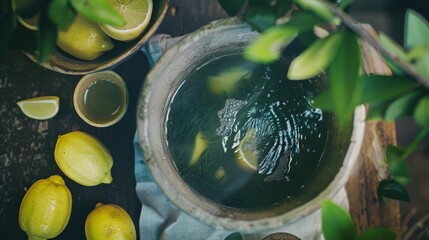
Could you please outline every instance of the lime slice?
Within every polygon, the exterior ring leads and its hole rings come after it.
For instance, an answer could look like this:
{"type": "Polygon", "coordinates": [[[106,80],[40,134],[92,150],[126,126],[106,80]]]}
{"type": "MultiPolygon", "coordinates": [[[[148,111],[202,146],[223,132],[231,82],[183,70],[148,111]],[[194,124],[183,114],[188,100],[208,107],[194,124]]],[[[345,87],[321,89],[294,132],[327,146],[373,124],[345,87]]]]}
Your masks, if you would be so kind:
{"type": "Polygon", "coordinates": [[[49,119],[53,117],[58,113],[59,107],[59,97],[55,96],[46,96],[42,97],[37,97],[19,101],[17,104],[25,115],[30,118],[38,120],[44,120],[49,119]]]}
{"type": "MultiPolygon", "coordinates": [[[[21,25],[31,30],[37,31],[38,29],[39,18],[40,14],[38,12],[36,15],[30,18],[23,18],[19,16],[17,16],[17,18],[21,25]]],[[[15,2],[20,0],[12,0],[11,3],[12,9],[14,13],[15,11],[15,10],[17,7],[17,2],[15,2]]]]}
{"type": "Polygon", "coordinates": [[[251,171],[257,171],[258,169],[258,163],[259,155],[258,157],[257,145],[256,130],[257,129],[253,128],[248,131],[240,142],[238,146],[238,148],[235,155],[235,158],[238,164],[238,166],[244,170],[251,171]]]}
{"type": "Polygon", "coordinates": [[[122,27],[117,27],[109,25],[101,25],[102,30],[108,35],[114,39],[122,41],[130,41],[138,37],[145,29],[149,23],[152,14],[153,6],[152,0],[108,0],[112,7],[120,13],[125,19],[126,25],[122,27]]]}

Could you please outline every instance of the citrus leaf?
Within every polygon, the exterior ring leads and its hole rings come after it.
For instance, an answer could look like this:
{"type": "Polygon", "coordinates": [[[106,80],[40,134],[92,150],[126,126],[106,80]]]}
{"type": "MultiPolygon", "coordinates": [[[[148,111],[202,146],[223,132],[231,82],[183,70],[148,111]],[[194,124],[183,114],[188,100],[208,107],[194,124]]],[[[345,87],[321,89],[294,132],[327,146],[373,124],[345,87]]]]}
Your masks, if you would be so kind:
{"type": "Polygon", "coordinates": [[[405,188],[400,184],[394,180],[387,180],[385,179],[380,182],[377,189],[378,194],[380,197],[384,197],[393,199],[398,200],[409,202],[410,200],[409,196],[405,188]]]}
{"type": "Polygon", "coordinates": [[[244,17],[245,21],[258,31],[261,32],[275,25],[276,23],[276,10],[270,6],[265,4],[255,3],[249,3],[247,10],[244,17]]]}
{"type": "Polygon", "coordinates": [[[366,75],[361,78],[361,82],[363,82],[363,86],[362,95],[359,103],[369,103],[377,101],[383,101],[391,99],[409,91],[417,87],[417,84],[412,80],[404,76],[386,76],[370,75],[366,75]]]}
{"type": "Polygon", "coordinates": [[[422,44],[418,44],[414,46],[406,53],[406,60],[409,62],[414,62],[418,61],[426,55],[429,49],[429,45],[422,44]]]}
{"type": "Polygon", "coordinates": [[[414,10],[407,10],[405,20],[405,40],[404,38],[405,46],[406,48],[410,49],[414,46],[420,44],[429,44],[429,25],[428,21],[424,20],[426,19],[414,10]]]}
{"type": "Polygon", "coordinates": [[[73,7],[80,13],[91,21],[96,22],[103,24],[111,25],[119,27],[124,26],[126,23],[124,17],[118,12],[109,4],[107,0],[70,0],[73,7]]]}
{"type": "Polygon", "coordinates": [[[270,28],[252,42],[246,46],[244,53],[245,57],[249,60],[260,63],[268,63],[273,62],[279,59],[281,52],[282,48],[288,44],[297,34],[305,32],[313,29],[314,25],[323,21],[321,18],[309,12],[302,11],[302,12],[292,15],[291,19],[286,24],[270,28]]]}
{"type": "Polygon", "coordinates": [[[328,21],[333,21],[334,19],[334,15],[327,4],[324,1],[320,0],[294,0],[297,5],[303,9],[311,11],[315,13],[315,14],[328,21]]]}
{"type": "Polygon", "coordinates": [[[429,129],[429,96],[423,97],[425,98],[420,99],[414,111],[414,118],[418,125],[423,128],[425,129],[429,129]]]}
{"type": "Polygon", "coordinates": [[[348,120],[352,116],[353,110],[357,104],[360,97],[362,89],[361,85],[361,81],[359,81],[360,67],[360,53],[358,41],[356,35],[349,31],[344,31],[339,33],[344,36],[337,54],[327,71],[330,88],[332,92],[333,101],[340,124],[341,124],[348,120]]]}
{"type": "Polygon", "coordinates": [[[293,1],[294,0],[277,0],[277,1],[274,6],[274,7],[276,10],[276,17],[281,17],[285,15],[291,8],[293,1]]]}
{"type": "Polygon", "coordinates": [[[397,238],[396,237],[395,233],[388,229],[382,228],[370,228],[364,230],[358,235],[357,240],[394,240],[397,238]]]}
{"type": "Polygon", "coordinates": [[[367,115],[366,118],[368,120],[383,120],[388,107],[390,106],[391,102],[389,101],[382,101],[378,102],[375,102],[371,103],[368,109],[367,115]]]}
{"type": "MultiPolygon", "coordinates": [[[[417,45],[429,45],[429,23],[421,15],[416,12],[412,10],[408,10],[406,13],[405,26],[405,48],[411,49],[417,45]]],[[[429,77],[429,68],[426,66],[429,66],[429,52],[425,52],[427,53],[417,61],[415,65],[417,71],[424,76],[429,77]]]]}
{"type": "Polygon", "coordinates": [[[387,159],[387,163],[390,165],[396,162],[404,160],[402,156],[403,156],[404,151],[397,146],[392,144],[389,144],[387,148],[386,155],[387,159]]]}
{"type": "Polygon", "coordinates": [[[395,180],[402,185],[407,185],[409,181],[409,171],[407,163],[404,158],[400,161],[397,161],[389,165],[391,172],[392,175],[395,180]]]}
{"type": "MultiPolygon", "coordinates": [[[[383,33],[379,33],[379,43],[382,47],[386,48],[389,52],[402,61],[406,61],[407,57],[405,52],[403,48],[387,35],[383,33]]],[[[396,66],[396,65],[391,59],[387,58],[386,57],[386,62],[395,74],[402,75],[404,74],[403,70],[396,66]]]]}
{"type": "Polygon", "coordinates": [[[315,98],[314,98],[313,102],[313,106],[328,111],[333,111],[335,110],[334,105],[332,99],[332,93],[328,90],[326,90],[315,98]]]}
{"type": "Polygon", "coordinates": [[[269,63],[280,59],[281,49],[289,43],[298,33],[298,29],[294,26],[281,25],[283,26],[272,27],[268,30],[262,35],[252,42],[246,46],[244,54],[246,59],[256,62],[263,63],[269,63]]]}
{"type": "Polygon", "coordinates": [[[243,238],[241,234],[242,233],[236,232],[235,232],[231,234],[226,237],[225,240],[243,240],[243,238]]]}
{"type": "Polygon", "coordinates": [[[288,72],[288,78],[291,80],[304,80],[316,76],[325,70],[331,63],[335,57],[341,42],[343,38],[343,34],[341,32],[337,32],[325,38],[316,40],[314,43],[299,56],[294,59],[290,65],[288,72]]]}
{"type": "Polygon", "coordinates": [[[422,94],[421,92],[411,92],[393,101],[386,111],[385,118],[386,121],[393,121],[401,117],[408,116],[412,115],[415,107],[422,94]]]}
{"type": "Polygon", "coordinates": [[[218,0],[219,3],[229,16],[233,16],[237,14],[242,8],[244,5],[246,1],[247,0],[232,0],[234,1],[228,0],[218,0]]]}
{"type": "Polygon", "coordinates": [[[52,0],[49,5],[48,12],[50,20],[61,30],[66,30],[71,24],[75,18],[76,17],[76,13],[74,9],[71,5],[69,1],[70,0],[52,0]]]}
{"type": "Polygon", "coordinates": [[[344,210],[340,207],[333,203],[329,201],[323,201],[321,210],[322,212],[322,231],[325,239],[340,239],[338,240],[347,239],[354,239],[357,235],[356,227],[349,214],[344,210]]]}
{"type": "Polygon", "coordinates": [[[45,62],[55,51],[56,53],[57,28],[49,19],[46,11],[42,11],[39,21],[39,31],[37,31],[37,49],[39,53],[38,60],[40,63],[45,62]]]}

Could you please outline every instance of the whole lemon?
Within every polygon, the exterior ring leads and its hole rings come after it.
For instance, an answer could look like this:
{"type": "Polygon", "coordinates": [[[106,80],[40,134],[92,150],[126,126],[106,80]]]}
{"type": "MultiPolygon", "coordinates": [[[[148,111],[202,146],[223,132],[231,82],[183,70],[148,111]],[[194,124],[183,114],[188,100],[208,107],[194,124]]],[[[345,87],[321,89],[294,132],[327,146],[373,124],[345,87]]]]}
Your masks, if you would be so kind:
{"type": "Polygon", "coordinates": [[[95,59],[101,55],[105,52],[112,49],[114,46],[111,40],[101,29],[98,24],[89,21],[82,16],[78,15],[74,21],[66,31],[58,31],[57,45],[64,51],[77,58],[85,60],[91,60],[95,59]]]}
{"type": "Polygon", "coordinates": [[[54,238],[62,232],[68,223],[71,214],[72,204],[72,197],[71,193],[65,184],[63,179],[58,175],[53,175],[46,179],[42,179],[35,182],[27,191],[21,203],[19,211],[19,224],[22,230],[23,230],[27,233],[29,240],[38,240],[54,238]]]}
{"type": "Polygon", "coordinates": [[[109,239],[122,240],[136,240],[136,232],[134,224],[131,218],[125,210],[119,206],[114,204],[105,204],[98,203],[95,208],[87,217],[85,223],[85,233],[87,240],[105,240],[109,239]]]}
{"type": "Polygon", "coordinates": [[[74,181],[85,186],[94,186],[103,183],[107,184],[112,182],[111,169],[113,162],[112,156],[107,148],[96,138],[86,133],[78,131],[74,131],[63,135],[60,135],[57,140],[54,151],[54,157],[57,164],[64,174],[74,181]]]}

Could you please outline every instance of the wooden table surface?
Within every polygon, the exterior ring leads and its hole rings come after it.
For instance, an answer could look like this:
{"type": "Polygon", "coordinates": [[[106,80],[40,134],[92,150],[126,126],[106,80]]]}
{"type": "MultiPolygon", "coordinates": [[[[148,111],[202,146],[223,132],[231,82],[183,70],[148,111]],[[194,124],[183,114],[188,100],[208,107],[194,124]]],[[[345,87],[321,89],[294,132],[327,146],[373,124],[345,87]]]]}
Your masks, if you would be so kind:
{"type": "MultiPolygon", "coordinates": [[[[64,75],[42,68],[17,51],[9,51],[0,61],[0,223],[0,239],[26,239],[26,235],[18,226],[18,213],[20,202],[26,191],[36,180],[55,174],[62,175],[73,196],[73,210],[68,226],[57,239],[84,239],[84,224],[86,216],[98,202],[118,204],[127,210],[137,227],[141,206],[135,192],[133,138],[136,128],[136,104],[142,84],[149,69],[148,63],[144,55],[140,52],[118,66],[113,70],[123,77],[129,89],[130,104],[127,113],[119,123],[107,128],[96,128],[89,125],[79,118],[73,107],[72,100],[73,90],[81,76],[64,75]],[[114,161],[112,172],[113,180],[112,184],[87,187],[77,184],[64,176],[54,161],[53,152],[57,136],[75,130],[79,130],[92,134],[102,141],[111,151],[114,161]],[[47,95],[55,95],[60,97],[60,111],[54,118],[44,121],[39,121],[28,118],[23,115],[16,104],[17,101],[28,98],[47,95]]],[[[399,233],[399,208],[397,203],[393,201],[381,205],[377,197],[375,189],[380,176],[384,176],[385,170],[373,160],[381,158],[387,144],[396,140],[393,126],[382,123],[370,123],[360,163],[347,186],[351,201],[351,212],[360,229],[370,226],[387,226],[399,233]]],[[[171,0],[168,12],[158,32],[177,36],[191,32],[213,20],[226,17],[216,0],[171,0]]]]}

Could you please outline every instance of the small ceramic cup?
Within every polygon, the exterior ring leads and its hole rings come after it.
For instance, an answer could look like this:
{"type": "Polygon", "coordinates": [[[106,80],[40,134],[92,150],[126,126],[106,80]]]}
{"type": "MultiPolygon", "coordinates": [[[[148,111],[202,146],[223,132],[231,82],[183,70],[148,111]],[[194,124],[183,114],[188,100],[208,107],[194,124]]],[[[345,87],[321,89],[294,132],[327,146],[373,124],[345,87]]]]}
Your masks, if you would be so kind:
{"type": "Polygon", "coordinates": [[[96,127],[108,127],[118,122],[125,115],[128,105],[128,91],[125,83],[119,75],[112,71],[104,71],[86,75],[80,80],[74,90],[73,101],[74,107],[78,115],[87,123],[96,127]]]}

